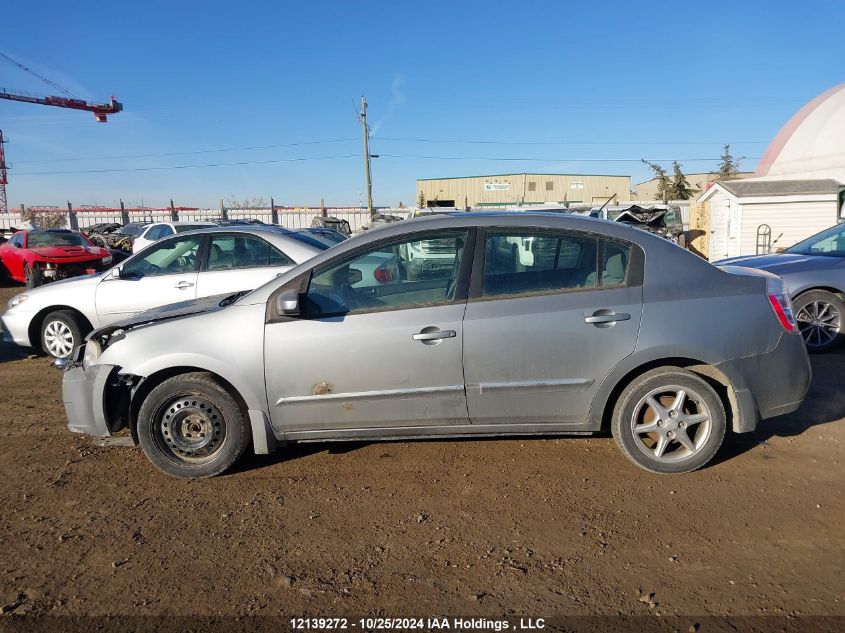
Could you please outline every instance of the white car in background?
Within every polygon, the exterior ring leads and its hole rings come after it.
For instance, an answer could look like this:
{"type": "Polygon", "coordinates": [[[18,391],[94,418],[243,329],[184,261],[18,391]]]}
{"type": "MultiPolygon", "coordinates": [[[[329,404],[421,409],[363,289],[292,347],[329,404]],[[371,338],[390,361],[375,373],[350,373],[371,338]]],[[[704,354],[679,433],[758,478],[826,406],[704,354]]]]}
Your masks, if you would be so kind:
{"type": "Polygon", "coordinates": [[[183,222],[159,222],[145,226],[142,231],[134,239],[132,249],[132,253],[137,253],[153,243],[164,238],[176,234],[205,228],[219,226],[212,222],[199,221],[193,222],[185,221],[183,222]]]}
{"type": "Polygon", "coordinates": [[[54,357],[68,357],[88,332],[148,309],[197,298],[252,290],[330,247],[333,242],[318,240],[306,230],[294,231],[268,226],[213,227],[211,229],[178,234],[162,240],[103,273],[54,282],[12,297],[1,319],[3,328],[17,345],[40,348],[54,357]]]}

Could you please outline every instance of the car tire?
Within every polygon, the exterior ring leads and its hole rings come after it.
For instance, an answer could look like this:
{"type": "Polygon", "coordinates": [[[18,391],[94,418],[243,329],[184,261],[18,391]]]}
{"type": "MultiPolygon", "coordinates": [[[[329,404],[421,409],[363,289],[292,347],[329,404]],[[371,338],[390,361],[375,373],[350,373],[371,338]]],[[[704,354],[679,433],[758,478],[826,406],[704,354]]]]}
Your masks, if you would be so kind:
{"type": "Polygon", "coordinates": [[[662,367],[647,372],[632,380],[622,392],[615,405],[611,425],[614,438],[622,452],[636,465],[651,472],[665,474],[690,472],[702,467],[710,461],[719,449],[726,433],[726,416],[722,400],[710,384],[699,375],[679,367],[662,367]]]}
{"type": "Polygon", "coordinates": [[[137,433],[142,450],[155,467],[167,474],[181,478],[208,478],[225,472],[242,456],[251,440],[251,430],[246,413],[236,399],[209,373],[197,372],[175,376],[164,381],[151,390],[142,403],[138,414],[137,433]]]}
{"type": "Polygon", "coordinates": [[[813,353],[823,353],[831,351],[845,343],[845,301],[839,296],[831,292],[820,290],[812,290],[797,297],[793,303],[793,310],[799,330],[803,336],[808,352],[813,353]]]}
{"type": "Polygon", "coordinates": [[[24,274],[25,284],[28,289],[32,289],[42,285],[44,280],[43,273],[40,269],[36,268],[34,269],[30,268],[29,263],[25,261],[23,270],[24,274]]]}
{"type": "Polygon", "coordinates": [[[76,315],[72,312],[65,310],[58,310],[47,315],[42,322],[40,340],[42,350],[48,355],[58,358],[65,358],[71,356],[75,348],[83,342],[84,337],[81,325],[76,315]]]}

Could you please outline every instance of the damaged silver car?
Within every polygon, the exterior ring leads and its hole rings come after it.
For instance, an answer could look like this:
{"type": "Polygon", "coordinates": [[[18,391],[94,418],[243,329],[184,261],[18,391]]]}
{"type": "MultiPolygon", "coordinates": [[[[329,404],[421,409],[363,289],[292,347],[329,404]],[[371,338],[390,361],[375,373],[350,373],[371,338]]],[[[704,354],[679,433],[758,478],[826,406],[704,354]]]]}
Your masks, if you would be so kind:
{"type": "Polygon", "coordinates": [[[63,397],[71,431],[106,436],[127,428],[155,467],[178,477],[208,477],[227,471],[248,448],[265,454],[292,442],[573,434],[611,430],[621,451],[636,465],[659,474],[694,471],[713,459],[727,431],[750,432],[762,420],[798,409],[810,384],[810,365],[782,280],[772,274],[741,268],[719,268],[648,232],[568,214],[520,213],[462,213],[397,223],[342,243],[251,292],[171,305],[95,331],[64,365],[63,397]],[[407,256],[433,257],[423,276],[407,256]],[[364,265],[375,257],[390,267],[364,265]]]}

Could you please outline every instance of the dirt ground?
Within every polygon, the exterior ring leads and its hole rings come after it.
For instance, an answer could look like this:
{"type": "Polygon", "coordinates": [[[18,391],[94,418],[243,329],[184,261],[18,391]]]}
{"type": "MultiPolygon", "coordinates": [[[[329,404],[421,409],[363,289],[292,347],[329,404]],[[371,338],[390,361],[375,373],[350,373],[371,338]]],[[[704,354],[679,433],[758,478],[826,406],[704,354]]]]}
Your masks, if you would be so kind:
{"type": "MultiPolygon", "coordinates": [[[[664,615],[845,615],[845,476],[845,352],[813,358],[814,383],[801,411],[763,423],[756,434],[728,437],[715,464],[687,476],[655,476],[629,465],[609,437],[311,445],[289,448],[271,456],[248,456],[233,474],[203,481],[180,481],[156,472],[136,448],[105,446],[67,431],[60,393],[61,376],[45,359],[0,343],[0,610],[13,615],[394,615],[664,615]]],[[[1,305],[21,288],[0,288],[1,305]]]]}

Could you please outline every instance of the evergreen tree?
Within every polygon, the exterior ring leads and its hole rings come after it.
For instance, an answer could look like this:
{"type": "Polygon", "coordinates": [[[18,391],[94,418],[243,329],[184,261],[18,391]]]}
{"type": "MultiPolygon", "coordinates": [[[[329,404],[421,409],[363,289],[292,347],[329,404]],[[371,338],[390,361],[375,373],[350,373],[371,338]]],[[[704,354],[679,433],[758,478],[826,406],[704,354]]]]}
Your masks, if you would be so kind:
{"type": "Polygon", "coordinates": [[[698,190],[692,188],[681,170],[681,166],[677,161],[673,161],[673,176],[670,188],[671,199],[676,200],[687,200],[693,197],[698,190]]]}
{"type": "Polygon", "coordinates": [[[666,201],[670,198],[672,184],[665,171],[661,166],[642,159],[642,162],[648,166],[652,170],[658,182],[657,185],[657,194],[654,199],[666,201]]]}
{"type": "Polygon", "coordinates": [[[716,177],[716,180],[729,180],[736,177],[739,172],[739,159],[735,159],[730,153],[730,145],[725,143],[721,161],[718,166],[716,177]]]}

